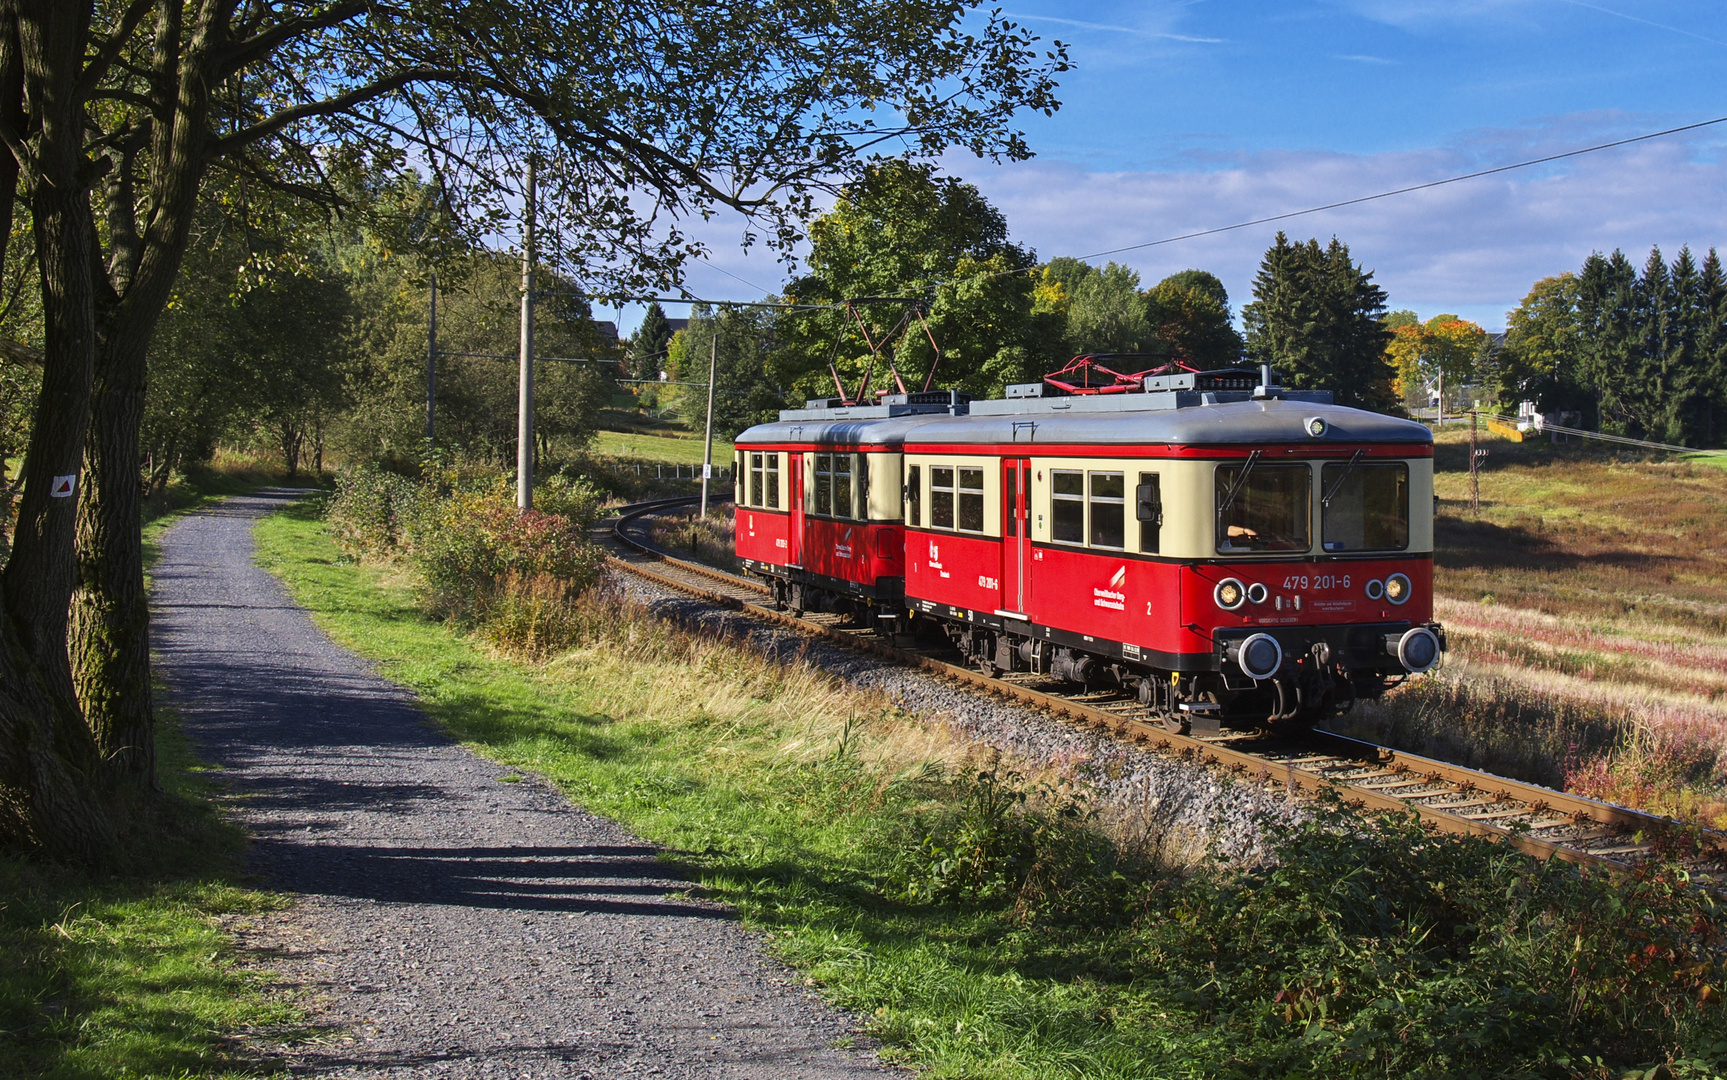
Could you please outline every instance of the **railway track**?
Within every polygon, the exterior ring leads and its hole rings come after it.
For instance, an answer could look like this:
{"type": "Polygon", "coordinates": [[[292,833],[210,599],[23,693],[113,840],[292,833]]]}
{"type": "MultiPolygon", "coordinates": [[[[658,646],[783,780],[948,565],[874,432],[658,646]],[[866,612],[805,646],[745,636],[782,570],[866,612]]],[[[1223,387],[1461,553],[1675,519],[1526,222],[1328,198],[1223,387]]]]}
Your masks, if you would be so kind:
{"type": "Polygon", "coordinates": [[[848,628],[837,615],[811,614],[800,617],[774,609],[766,587],[743,577],[679,558],[653,543],[646,520],[694,501],[686,496],[624,506],[611,529],[614,567],[664,586],[814,636],[936,674],[990,695],[1015,700],[1182,758],[1304,793],[1334,792],[1350,806],[1385,811],[1413,811],[1435,830],[1491,837],[1537,858],[1555,858],[1615,873],[1628,872],[1660,851],[1679,852],[1696,879],[1718,882],[1727,872],[1727,834],[1701,830],[1646,813],[1518,781],[1318,730],[1297,741],[1230,733],[1214,738],[1173,734],[1129,693],[1073,691],[1073,687],[1036,675],[991,676],[944,658],[944,651],[889,641],[871,631],[848,628]]]}

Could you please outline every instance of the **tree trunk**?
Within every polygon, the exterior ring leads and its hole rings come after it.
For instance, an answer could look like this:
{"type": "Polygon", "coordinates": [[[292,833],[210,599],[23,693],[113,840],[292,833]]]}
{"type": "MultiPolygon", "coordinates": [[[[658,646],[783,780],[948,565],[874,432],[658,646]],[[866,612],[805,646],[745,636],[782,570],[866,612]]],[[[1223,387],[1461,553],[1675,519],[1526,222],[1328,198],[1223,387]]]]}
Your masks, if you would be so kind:
{"type": "Polygon", "coordinates": [[[77,536],[78,579],[71,606],[69,648],[78,699],[112,776],[127,786],[153,787],[155,780],[153,697],[149,661],[149,614],[144,587],[141,536],[142,491],[139,440],[145,397],[145,337],[115,330],[110,324],[97,361],[90,436],[87,444],[88,484],[80,503],[77,536]]]}
{"type": "Polygon", "coordinates": [[[21,646],[40,668],[50,692],[68,702],[75,701],[66,646],[68,604],[74,577],[73,541],[78,501],[76,496],[89,414],[95,340],[92,277],[95,233],[87,188],[71,182],[75,172],[39,179],[31,200],[40,266],[45,338],[43,381],[25,465],[26,483],[5,575],[6,594],[21,646]]]}

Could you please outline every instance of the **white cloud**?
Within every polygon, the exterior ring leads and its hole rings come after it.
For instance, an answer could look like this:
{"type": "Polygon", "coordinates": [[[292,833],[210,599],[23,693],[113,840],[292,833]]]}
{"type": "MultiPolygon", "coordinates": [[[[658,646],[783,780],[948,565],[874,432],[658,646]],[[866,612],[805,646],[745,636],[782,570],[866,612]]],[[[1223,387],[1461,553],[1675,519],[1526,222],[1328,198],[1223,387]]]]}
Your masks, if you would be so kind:
{"type": "MultiPolygon", "coordinates": [[[[1698,137],[1643,143],[1524,172],[1507,173],[1285,221],[1097,258],[1127,263],[1149,283],[1185,267],[1202,267],[1220,275],[1237,307],[1251,298],[1251,282],[1263,253],[1280,227],[1294,239],[1339,237],[1389,294],[1392,307],[1467,313],[1496,329],[1537,278],[1577,268],[1592,250],[1625,249],[1639,263],[1655,243],[1671,256],[1686,242],[1696,251],[1727,244],[1727,225],[1718,214],[1727,192],[1727,163],[1710,159],[1698,137]]],[[[1006,215],[1015,238],[1036,248],[1040,258],[1100,252],[1443,178],[1614,137],[1598,118],[1569,118],[1539,130],[1487,133],[1453,149],[1368,155],[1279,151],[1244,156],[1229,167],[1207,171],[1092,173],[1057,162],[1032,162],[967,174],[1006,215]]]]}

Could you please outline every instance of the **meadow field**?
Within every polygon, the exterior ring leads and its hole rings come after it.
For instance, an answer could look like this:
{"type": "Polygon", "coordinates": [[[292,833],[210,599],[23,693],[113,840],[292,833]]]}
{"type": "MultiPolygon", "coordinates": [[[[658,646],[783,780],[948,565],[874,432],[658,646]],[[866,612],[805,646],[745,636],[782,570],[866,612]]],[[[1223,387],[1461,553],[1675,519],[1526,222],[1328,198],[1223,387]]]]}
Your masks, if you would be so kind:
{"type": "Polygon", "coordinates": [[[1439,680],[1412,686],[1339,726],[1591,795],[1727,828],[1727,478],[1717,460],[1617,452],[1592,445],[1481,439],[1489,454],[1480,475],[1480,510],[1470,509],[1467,424],[1440,432],[1436,447],[1436,616],[1447,628],[1451,651],[1439,680]]]}

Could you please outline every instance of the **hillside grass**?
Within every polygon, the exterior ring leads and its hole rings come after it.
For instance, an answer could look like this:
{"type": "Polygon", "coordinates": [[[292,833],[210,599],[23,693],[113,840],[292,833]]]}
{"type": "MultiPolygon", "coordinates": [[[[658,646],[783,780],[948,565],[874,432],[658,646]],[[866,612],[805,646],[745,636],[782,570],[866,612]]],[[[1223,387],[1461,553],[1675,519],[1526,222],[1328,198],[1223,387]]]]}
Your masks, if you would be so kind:
{"type": "MultiPolygon", "coordinates": [[[[590,448],[592,453],[622,459],[690,465],[703,463],[704,458],[704,439],[701,432],[687,435],[671,435],[635,432],[598,431],[590,448]]],[[[733,443],[716,437],[713,444],[713,461],[717,466],[730,464],[734,450],[733,443]]]]}
{"type": "Polygon", "coordinates": [[[296,507],[258,525],[259,558],[332,636],[414,691],[432,717],[481,755],[547,777],[576,802],[661,846],[702,893],[733,907],[831,1000],[860,1014],[891,1057],[938,1077],[1581,1076],[1663,1063],[1676,1077],[1717,1075],[1727,1024],[1694,980],[1727,973],[1699,896],[1662,871],[1623,891],[1557,863],[1542,866],[1482,840],[1430,836],[1405,819],[1359,819],[1325,810],[1273,837],[1272,857],[1255,867],[1173,857],[1192,850],[1156,804],[1106,822],[1063,777],[1026,777],[804,663],[780,664],[728,641],[683,630],[610,593],[583,599],[588,639],[542,663],[509,658],[424,615],[414,581],[397,564],[357,564],[340,553],[312,507],[296,507]],[[1625,941],[1652,944],[1651,959],[1627,966],[1625,941]]]}

